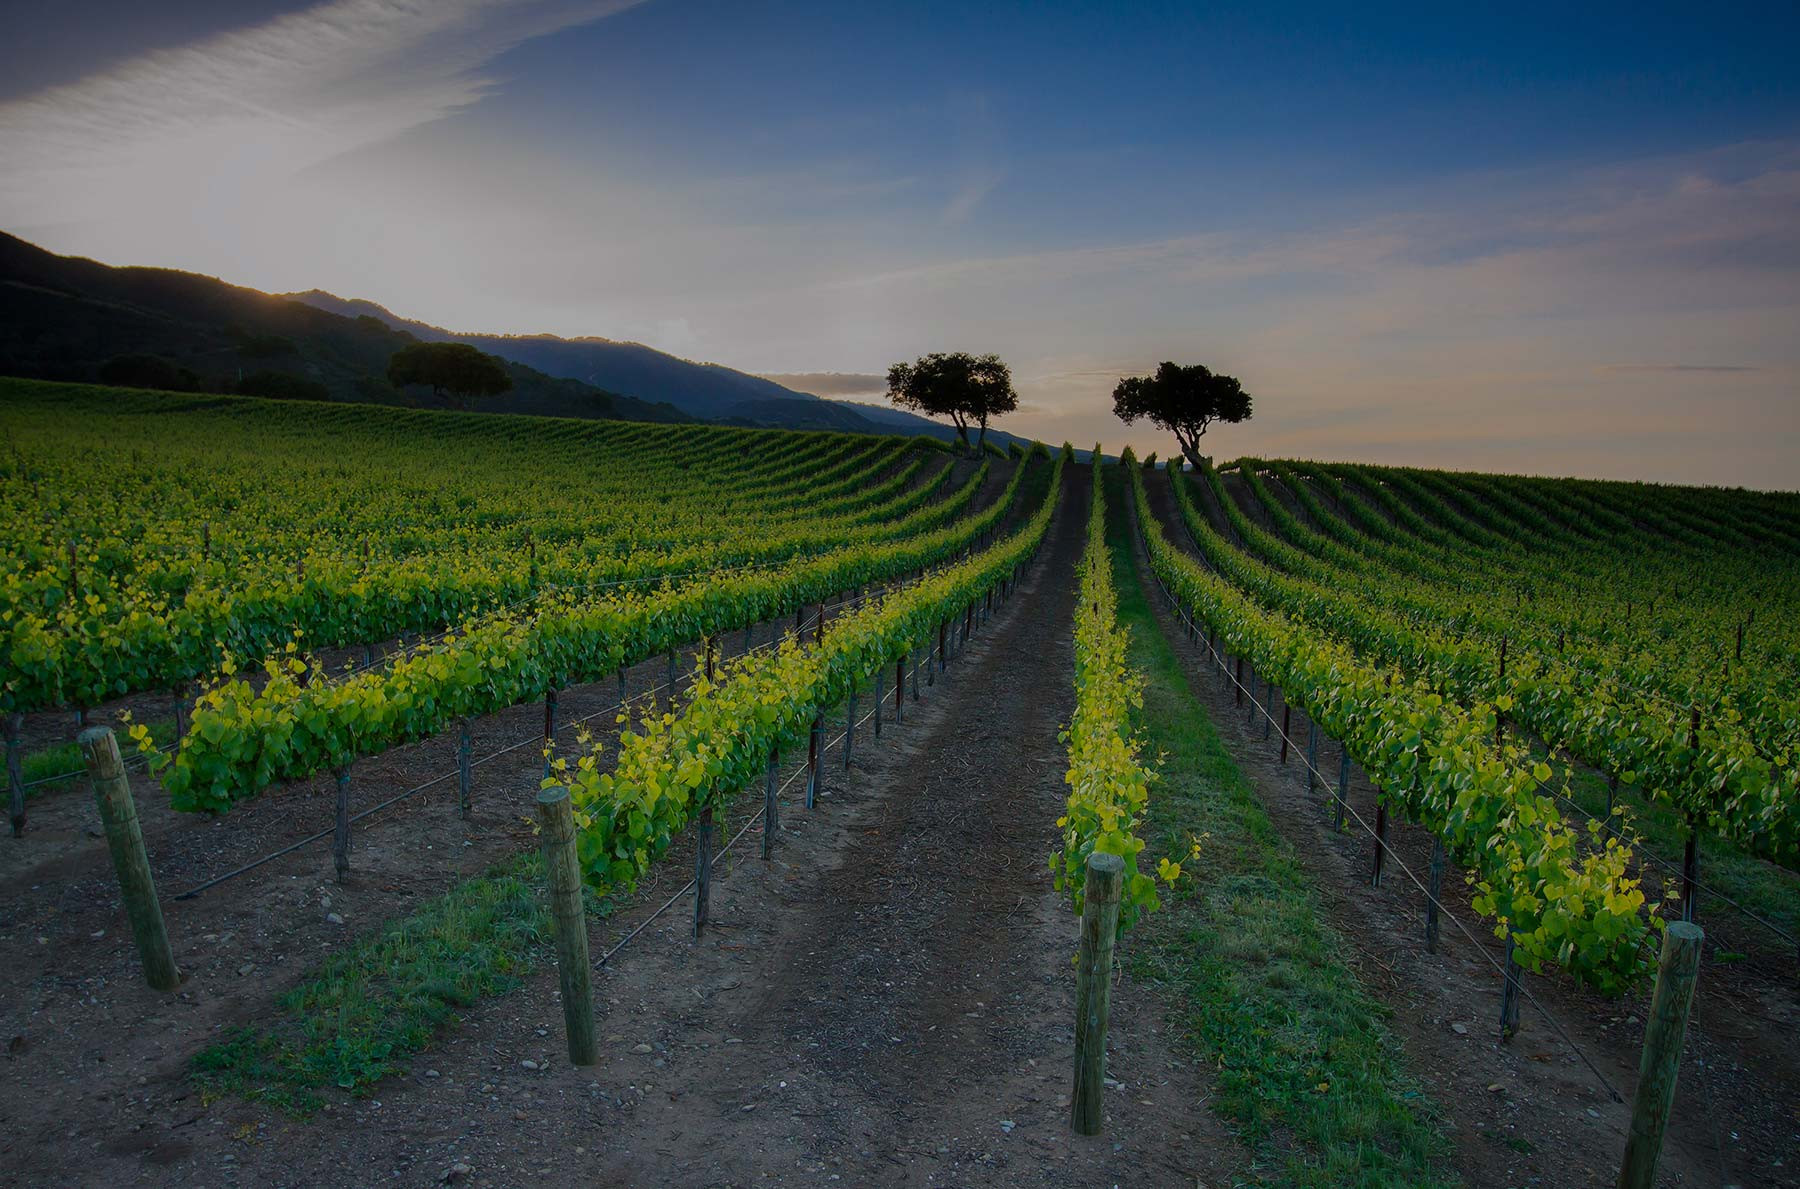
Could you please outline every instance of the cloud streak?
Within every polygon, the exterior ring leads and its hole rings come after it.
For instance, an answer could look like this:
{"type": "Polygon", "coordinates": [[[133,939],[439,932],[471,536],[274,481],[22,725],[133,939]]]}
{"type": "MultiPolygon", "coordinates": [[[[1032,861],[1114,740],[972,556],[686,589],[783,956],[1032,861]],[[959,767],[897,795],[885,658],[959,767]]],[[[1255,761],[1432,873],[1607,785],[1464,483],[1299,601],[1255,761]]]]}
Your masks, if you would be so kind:
{"type": "Polygon", "coordinates": [[[13,227],[74,222],[117,215],[121,192],[149,208],[163,202],[222,206],[251,202],[310,166],[383,141],[467,107],[496,85],[480,68],[523,41],[617,12],[638,0],[331,0],[313,7],[175,49],[151,52],[89,77],[0,105],[0,218],[13,227]]]}
{"type": "Polygon", "coordinates": [[[1599,369],[1606,373],[1659,373],[1670,374],[1693,373],[1752,373],[1764,371],[1761,367],[1742,365],[1709,365],[1674,364],[1670,365],[1614,365],[1599,369]]]}
{"type": "Polygon", "coordinates": [[[886,376],[870,373],[816,372],[812,373],[763,373],[761,377],[798,391],[826,397],[886,393],[887,385],[886,376]]]}

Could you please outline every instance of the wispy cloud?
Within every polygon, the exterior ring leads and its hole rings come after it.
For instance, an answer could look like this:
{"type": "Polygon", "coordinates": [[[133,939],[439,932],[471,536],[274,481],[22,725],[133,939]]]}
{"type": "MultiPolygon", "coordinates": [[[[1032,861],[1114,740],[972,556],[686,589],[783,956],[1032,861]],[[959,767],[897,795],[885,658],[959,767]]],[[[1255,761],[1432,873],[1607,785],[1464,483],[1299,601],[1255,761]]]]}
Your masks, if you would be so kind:
{"type": "Polygon", "coordinates": [[[833,396],[864,395],[884,393],[887,387],[886,376],[870,373],[816,372],[812,373],[763,373],[761,377],[797,391],[828,397],[833,396]]]}
{"type": "Polygon", "coordinates": [[[1666,365],[1611,365],[1598,369],[1604,373],[1753,373],[1764,371],[1761,367],[1742,365],[1718,365],[1668,364],[1666,365]]]}
{"type": "Polygon", "coordinates": [[[628,8],[638,0],[331,0],[313,7],[175,49],[152,52],[89,77],[0,106],[0,220],[14,227],[77,221],[116,214],[121,192],[147,203],[159,196],[219,206],[249,201],[308,167],[446,116],[479,100],[496,82],[479,71],[494,57],[526,40],[628,8]]]}

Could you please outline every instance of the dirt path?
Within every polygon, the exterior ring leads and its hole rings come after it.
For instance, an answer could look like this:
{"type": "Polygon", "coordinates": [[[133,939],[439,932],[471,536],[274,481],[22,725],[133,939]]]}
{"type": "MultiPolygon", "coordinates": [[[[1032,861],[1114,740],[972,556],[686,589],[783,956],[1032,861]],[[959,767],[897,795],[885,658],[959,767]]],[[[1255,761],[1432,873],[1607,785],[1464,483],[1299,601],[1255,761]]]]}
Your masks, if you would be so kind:
{"type": "MultiPolygon", "coordinates": [[[[1353,821],[1343,833],[1332,828],[1329,792],[1308,789],[1303,757],[1309,722],[1295,707],[1289,736],[1297,742],[1286,765],[1280,762],[1278,736],[1234,698],[1231,682],[1206,661],[1205,640],[1189,644],[1160,595],[1151,600],[1176,653],[1190,662],[1190,682],[1282,833],[1294,842],[1339,929],[1358,942],[1359,975],[1395,1011],[1388,1026],[1401,1038],[1413,1071],[1452,1122],[1459,1169],[1472,1186],[1611,1186],[1629,1117],[1532,1004],[1524,1004],[1521,1033],[1508,1044],[1497,1039],[1500,945],[1469,906],[1469,891],[1454,864],[1445,871],[1443,902],[1480,942],[1473,946],[1446,921],[1436,955],[1422,946],[1425,898],[1390,858],[1381,888],[1370,886],[1373,839],[1353,821]]],[[[1740,996],[1727,967],[1704,969],[1661,1170],[1664,1185],[1790,1185],[1800,1149],[1794,1104],[1800,1101],[1800,1075],[1792,1042],[1792,996],[1740,996]]],[[[1528,987],[1616,1088],[1628,1096],[1634,1084],[1648,992],[1621,1000],[1602,999],[1555,975],[1527,978],[1528,987]]],[[[1388,837],[1396,855],[1423,880],[1432,850],[1429,832],[1394,821],[1388,837]]],[[[1147,477],[1147,491],[1169,541],[1193,552],[1162,474],[1147,477]]],[[[1353,764],[1349,803],[1367,821],[1374,821],[1374,790],[1353,764]]],[[[1316,768],[1334,781],[1341,753],[1337,743],[1321,736],[1316,768]]],[[[1157,589],[1140,545],[1135,554],[1147,588],[1157,589]]],[[[1273,715],[1283,713],[1278,690],[1273,715]]]]}
{"type": "MultiPolygon", "coordinates": [[[[825,797],[808,813],[788,794],[774,861],[760,861],[755,829],[717,867],[710,929],[697,943],[689,935],[690,900],[682,899],[597,975],[601,1064],[581,1071],[565,1064],[553,973],[538,971],[518,991],[480,1003],[405,1075],[363,1100],[336,1099],[318,1116],[301,1120],[235,1101],[201,1102],[185,1080],[185,1061],[199,1042],[275,993],[342,934],[325,920],[328,906],[364,921],[448,880],[424,853],[439,841],[467,865],[453,813],[385,856],[360,851],[351,889],[335,890],[317,876],[321,854],[263,883],[237,930],[186,939],[181,960],[207,975],[170,1000],[139,988],[122,960],[40,969],[35,988],[13,979],[8,995],[38,1001],[17,1018],[55,1042],[30,1079],[42,1101],[6,1105],[0,1174],[41,1184],[267,1185],[600,1184],[866,1183],[896,1185],[1225,1184],[1240,1155],[1204,1106],[1206,1089],[1164,1040],[1161,1002],[1127,981],[1116,989],[1107,1135],[1078,1141],[1067,1132],[1075,919],[1052,890],[1046,863],[1064,793],[1058,732],[1072,706],[1069,628],[1087,475],[1077,470],[1044,553],[1019,588],[896,725],[889,700],[880,742],[864,724],[848,772],[831,747],[825,797]],[[232,979],[247,944],[251,974],[232,979]]],[[[45,920],[75,949],[113,954],[82,931],[109,923],[104,886],[87,878],[66,922],[46,899],[69,904],[70,892],[13,886],[39,909],[7,931],[20,944],[45,920]]],[[[594,927],[595,953],[642,921],[688,874],[680,852],[661,865],[636,908],[594,927]]],[[[511,804],[491,804],[492,851],[525,844],[511,804]]],[[[728,835],[742,824],[742,808],[725,816],[728,835]]]]}

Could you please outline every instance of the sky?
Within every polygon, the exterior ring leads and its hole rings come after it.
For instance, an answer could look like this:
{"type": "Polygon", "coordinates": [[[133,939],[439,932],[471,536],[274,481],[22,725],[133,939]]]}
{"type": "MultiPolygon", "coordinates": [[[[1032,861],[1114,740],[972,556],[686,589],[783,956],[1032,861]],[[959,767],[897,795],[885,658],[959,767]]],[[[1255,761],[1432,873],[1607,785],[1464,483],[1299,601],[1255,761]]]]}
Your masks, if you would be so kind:
{"type": "Polygon", "coordinates": [[[1029,437],[1169,453],[1172,438],[1111,416],[1112,385],[1166,359],[1230,372],[1254,395],[1254,418],[1203,440],[1215,456],[1265,455],[1800,489],[1800,69],[1800,5],[1449,5],[787,2],[752,0],[216,0],[0,2],[0,227],[58,252],[201,272],[274,292],[322,288],[457,330],[609,336],[873,401],[888,364],[935,350],[997,351],[1011,365],[1022,405],[1002,426],[1029,437]]]}

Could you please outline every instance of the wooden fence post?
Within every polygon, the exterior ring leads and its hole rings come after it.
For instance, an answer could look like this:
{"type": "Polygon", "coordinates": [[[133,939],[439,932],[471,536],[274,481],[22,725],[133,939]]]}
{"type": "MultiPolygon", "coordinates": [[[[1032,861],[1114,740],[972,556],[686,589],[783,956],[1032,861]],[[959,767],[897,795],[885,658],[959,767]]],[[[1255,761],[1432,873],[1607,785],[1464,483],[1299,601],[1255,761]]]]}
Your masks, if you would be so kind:
{"type": "Polygon", "coordinates": [[[472,735],[468,717],[460,718],[458,749],[458,783],[459,815],[464,821],[471,817],[472,799],[472,735]]]}
{"type": "Polygon", "coordinates": [[[1101,1133],[1104,1117],[1105,1042],[1110,1012],[1110,975],[1120,907],[1123,861],[1118,855],[1096,852],[1087,859],[1083,910],[1077,966],[1074,1086],[1071,1101],[1071,1127],[1078,1134],[1091,1136],[1101,1133]]]}
{"type": "Polygon", "coordinates": [[[1375,843],[1371,879],[1371,887],[1380,888],[1386,851],[1387,817],[1387,806],[1385,800],[1380,797],[1378,792],[1374,838],[1375,843]]]}
{"type": "Polygon", "coordinates": [[[594,1065],[597,1057],[588,942],[572,808],[567,788],[555,786],[540,791],[537,798],[537,812],[556,947],[559,982],[570,1061],[577,1065],[594,1065]]]}
{"type": "Polygon", "coordinates": [[[712,805],[706,805],[700,812],[697,818],[695,872],[696,894],[693,919],[693,938],[698,939],[707,919],[709,906],[712,866],[712,851],[714,812],[712,805]]]}
{"type": "Polygon", "coordinates": [[[121,895],[148,984],[159,991],[174,990],[182,979],[174,961],[143,842],[139,820],[113,732],[109,727],[97,726],[82,731],[77,740],[86,762],[121,891],[121,895]]]}
{"type": "Polygon", "coordinates": [[[874,670],[873,683],[874,681],[873,732],[874,738],[879,740],[881,736],[882,724],[882,709],[884,697],[883,683],[885,672],[885,666],[878,663],[874,670]]]}
{"type": "Polygon", "coordinates": [[[856,721],[857,692],[853,681],[846,702],[846,724],[842,760],[844,770],[848,771],[851,765],[854,734],[856,721]]]}
{"type": "Polygon", "coordinates": [[[22,773],[22,751],[19,739],[22,726],[23,714],[14,712],[6,715],[5,726],[6,765],[9,789],[9,808],[12,834],[14,838],[22,837],[27,822],[25,788],[22,773]]]}
{"type": "Polygon", "coordinates": [[[1518,1032],[1520,1024],[1520,983],[1524,972],[1515,960],[1516,943],[1509,929],[1506,941],[1504,964],[1504,975],[1500,1022],[1503,1039],[1509,1039],[1518,1032]]]}
{"type": "Polygon", "coordinates": [[[1341,745],[1336,800],[1336,810],[1334,827],[1339,830],[1344,829],[1347,812],[1348,786],[1350,779],[1351,760],[1346,745],[1341,745]]]}
{"type": "Polygon", "coordinates": [[[1697,918],[1697,898],[1698,844],[1700,829],[1700,819],[1698,811],[1689,814],[1689,829],[1685,847],[1682,871],[1682,921],[1693,924],[1697,918]]]}
{"type": "Polygon", "coordinates": [[[775,835],[779,828],[778,805],[778,787],[779,747],[772,747],[769,756],[766,774],[762,853],[762,858],[766,860],[771,857],[775,835]]]}
{"type": "Polygon", "coordinates": [[[1627,1140],[1618,1181],[1619,1189],[1652,1189],[1678,1074],[1684,1038],[1696,982],[1704,934],[1698,926],[1688,922],[1672,922],[1665,928],[1657,979],[1648,1020],[1627,1140]]]}
{"type": "Polygon", "coordinates": [[[545,700],[543,742],[543,778],[548,779],[551,773],[556,725],[556,715],[559,694],[553,685],[547,690],[545,700]]]}
{"type": "Polygon", "coordinates": [[[1426,928],[1426,943],[1428,952],[1436,953],[1440,933],[1439,908],[1446,857],[1442,837],[1435,837],[1433,850],[1430,860],[1426,928]]]}
{"type": "Polygon", "coordinates": [[[1282,724],[1281,729],[1280,763],[1284,765],[1287,763],[1289,747],[1289,733],[1291,725],[1291,705],[1284,699],[1282,724]]]}
{"type": "Polygon", "coordinates": [[[350,825],[349,816],[350,772],[349,765],[335,769],[336,791],[335,818],[333,840],[333,852],[336,880],[339,884],[343,884],[350,868],[350,825]]]}
{"type": "Polygon", "coordinates": [[[815,717],[809,735],[809,748],[808,775],[805,794],[805,808],[810,810],[815,807],[817,797],[821,791],[822,779],[822,744],[823,722],[822,717],[815,717]]]}

